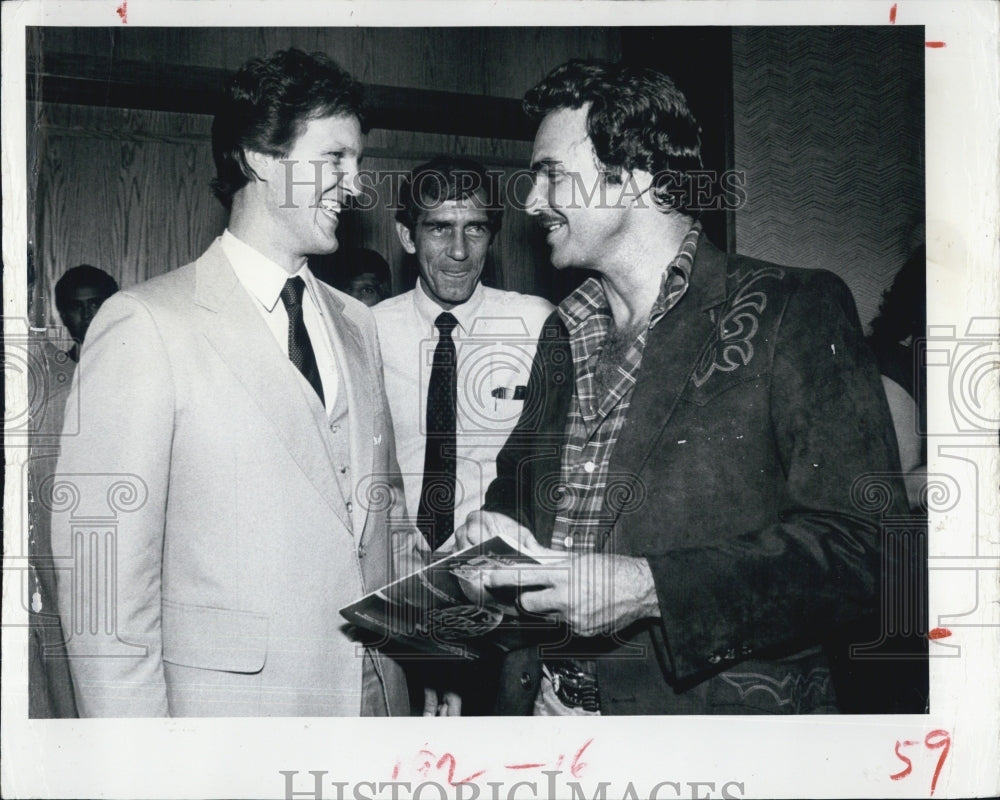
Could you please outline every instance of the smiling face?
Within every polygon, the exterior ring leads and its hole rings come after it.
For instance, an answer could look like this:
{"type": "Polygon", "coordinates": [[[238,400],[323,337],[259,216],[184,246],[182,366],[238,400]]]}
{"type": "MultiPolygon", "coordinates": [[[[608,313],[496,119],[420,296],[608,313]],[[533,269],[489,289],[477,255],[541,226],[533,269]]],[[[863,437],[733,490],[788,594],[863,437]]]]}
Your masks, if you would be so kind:
{"type": "Polygon", "coordinates": [[[332,253],[339,247],[336,235],[340,214],[348,197],[356,194],[355,183],[363,146],[360,123],[354,115],[337,115],[307,120],[283,158],[257,153],[247,153],[248,160],[262,180],[250,186],[262,193],[255,213],[242,228],[247,240],[275,261],[293,272],[300,266],[306,256],[332,253]]]}
{"type": "Polygon", "coordinates": [[[600,166],[586,128],[588,105],[578,109],[558,109],[545,116],[536,135],[532,156],[533,185],[526,202],[527,211],[546,232],[546,240],[551,249],[551,262],[556,268],[581,267],[602,271],[609,268],[620,254],[624,245],[630,206],[620,201],[622,185],[607,183],[607,176],[600,166]]]}
{"type": "Polygon", "coordinates": [[[422,212],[412,232],[403,223],[397,223],[397,229],[401,243],[407,252],[416,256],[419,267],[419,284],[422,290],[443,309],[447,310],[465,302],[470,298],[479,282],[484,267],[491,238],[489,222],[482,197],[477,195],[480,199],[449,200],[441,202],[422,212]]]}

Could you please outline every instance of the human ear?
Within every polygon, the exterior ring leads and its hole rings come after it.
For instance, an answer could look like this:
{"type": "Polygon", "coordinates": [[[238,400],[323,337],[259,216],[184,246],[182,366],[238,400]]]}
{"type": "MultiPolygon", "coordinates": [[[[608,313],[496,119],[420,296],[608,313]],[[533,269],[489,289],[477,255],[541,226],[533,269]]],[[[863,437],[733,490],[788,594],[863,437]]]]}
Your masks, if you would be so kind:
{"type": "Polygon", "coordinates": [[[405,251],[409,254],[415,254],[416,248],[411,231],[406,225],[398,221],[395,224],[398,237],[405,251]]]}

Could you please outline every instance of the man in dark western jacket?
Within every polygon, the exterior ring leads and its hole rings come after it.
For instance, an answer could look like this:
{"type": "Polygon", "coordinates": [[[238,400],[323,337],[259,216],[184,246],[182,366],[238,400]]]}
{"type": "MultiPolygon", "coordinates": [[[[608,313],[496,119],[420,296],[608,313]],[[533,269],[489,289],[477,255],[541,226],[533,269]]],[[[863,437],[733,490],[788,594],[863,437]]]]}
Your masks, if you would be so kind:
{"type": "MultiPolygon", "coordinates": [[[[470,544],[499,529],[517,537],[547,565],[541,570],[484,574],[486,590],[518,588],[520,609],[560,619],[570,634],[544,648],[528,648],[508,654],[497,712],[511,714],[829,713],[839,711],[822,640],[877,607],[881,554],[879,511],[866,494],[866,479],[899,470],[894,436],[877,370],[865,345],[850,291],[829,272],[794,269],[722,253],[705,239],[684,186],[684,172],[701,168],[699,127],[671,80],[650,70],[575,60],[556,69],[525,96],[526,109],[541,121],[532,151],[534,182],[527,209],[545,230],[555,268],[580,267],[597,271],[551,315],[540,340],[523,415],[498,459],[498,474],[483,505],[459,532],[459,544],[470,544]]],[[[893,477],[886,490],[898,500],[906,496],[893,477]]]]}

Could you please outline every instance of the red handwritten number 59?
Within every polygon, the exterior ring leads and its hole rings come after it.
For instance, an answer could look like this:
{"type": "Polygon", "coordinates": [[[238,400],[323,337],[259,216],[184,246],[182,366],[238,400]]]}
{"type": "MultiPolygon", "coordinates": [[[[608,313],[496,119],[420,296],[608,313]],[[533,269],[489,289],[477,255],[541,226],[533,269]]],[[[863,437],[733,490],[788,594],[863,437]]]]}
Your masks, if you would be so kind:
{"type": "MultiPolygon", "coordinates": [[[[947,731],[938,729],[930,732],[926,735],[923,743],[928,750],[941,749],[941,754],[938,759],[930,785],[930,795],[933,796],[939,776],[950,749],[951,739],[947,731]]],[[[920,744],[919,741],[908,740],[902,741],[897,741],[895,747],[895,754],[906,766],[900,772],[890,775],[891,780],[899,780],[909,775],[912,771],[912,761],[900,751],[900,747],[906,747],[920,744]]]]}

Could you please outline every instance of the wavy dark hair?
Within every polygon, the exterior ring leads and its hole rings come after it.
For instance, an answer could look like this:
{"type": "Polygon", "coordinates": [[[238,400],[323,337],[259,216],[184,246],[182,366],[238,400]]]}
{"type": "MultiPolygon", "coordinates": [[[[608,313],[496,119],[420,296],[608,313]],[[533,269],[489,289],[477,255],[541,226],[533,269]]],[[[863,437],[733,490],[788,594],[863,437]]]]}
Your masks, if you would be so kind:
{"type": "Polygon", "coordinates": [[[896,343],[911,337],[918,339],[926,335],[926,245],[920,245],[898,271],[890,287],[883,292],[878,314],[871,322],[872,334],[867,338],[874,348],[882,344],[896,343]]]}
{"type": "Polygon", "coordinates": [[[539,120],[550,112],[563,108],[578,109],[588,104],[587,130],[596,155],[605,170],[609,184],[621,182],[619,172],[641,169],[654,175],[652,194],[661,208],[671,208],[693,216],[693,212],[677,190],[677,180],[690,170],[702,170],[701,129],[689,108],[685,97],[669,77],[652,69],[602,61],[574,59],[556,68],[525,94],[523,104],[527,115],[539,120]]]}
{"type": "Polygon", "coordinates": [[[213,192],[223,205],[230,208],[234,194],[256,177],[246,158],[246,151],[251,150],[277,157],[284,157],[308,120],[337,115],[350,115],[357,118],[365,131],[361,85],[328,56],[320,52],[307,53],[294,48],[274,52],[268,57],[250,59],[240,68],[228,85],[212,125],[212,145],[217,174],[212,183],[213,192]]]}
{"type": "Polygon", "coordinates": [[[71,296],[75,290],[84,287],[91,287],[99,291],[105,299],[116,293],[119,289],[118,283],[110,274],[94,266],[87,264],[82,264],[68,269],[55,284],[54,290],[56,307],[61,316],[65,315],[71,296]]]}
{"type": "Polygon", "coordinates": [[[480,192],[492,237],[498,233],[502,226],[503,204],[500,194],[501,188],[496,174],[491,175],[481,163],[472,159],[453,155],[441,155],[413,169],[409,177],[401,186],[396,220],[413,232],[422,214],[446,201],[464,200],[475,197],[480,192]]]}

